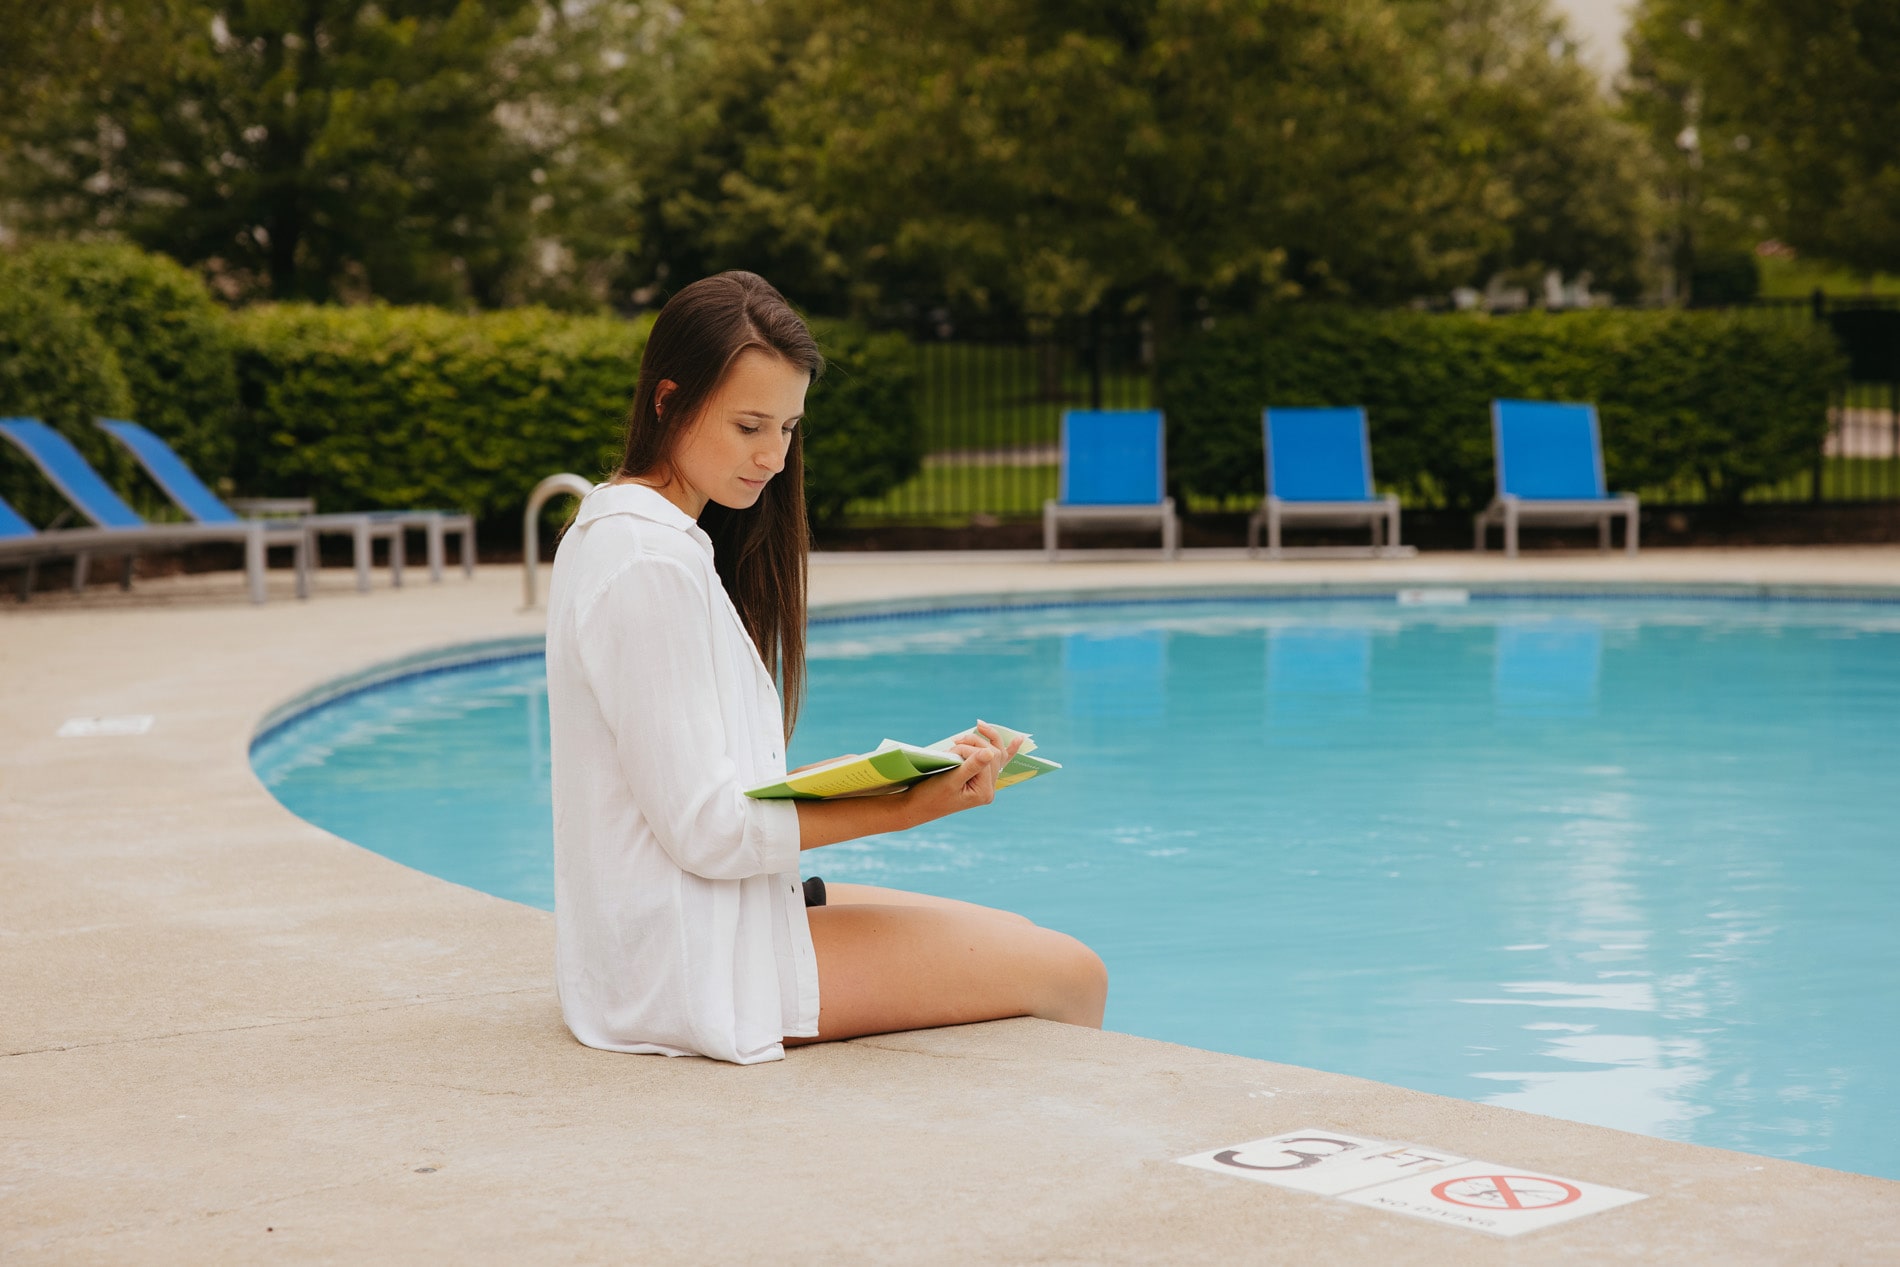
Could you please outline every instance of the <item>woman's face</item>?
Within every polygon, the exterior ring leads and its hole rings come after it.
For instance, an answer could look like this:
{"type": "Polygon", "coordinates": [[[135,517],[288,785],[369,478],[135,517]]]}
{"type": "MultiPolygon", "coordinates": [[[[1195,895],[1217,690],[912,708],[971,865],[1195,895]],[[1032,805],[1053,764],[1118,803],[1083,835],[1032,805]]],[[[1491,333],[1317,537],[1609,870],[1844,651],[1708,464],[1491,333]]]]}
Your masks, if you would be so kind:
{"type": "MultiPolygon", "coordinates": [[[[733,361],[727,374],[681,437],[671,462],[676,482],[660,490],[696,518],[709,500],[735,510],[755,505],[768,481],[782,471],[796,425],[803,416],[809,379],[805,373],[778,355],[756,348],[747,348],[733,361]]],[[[663,380],[656,392],[656,408],[663,412],[675,384],[663,380]]]]}

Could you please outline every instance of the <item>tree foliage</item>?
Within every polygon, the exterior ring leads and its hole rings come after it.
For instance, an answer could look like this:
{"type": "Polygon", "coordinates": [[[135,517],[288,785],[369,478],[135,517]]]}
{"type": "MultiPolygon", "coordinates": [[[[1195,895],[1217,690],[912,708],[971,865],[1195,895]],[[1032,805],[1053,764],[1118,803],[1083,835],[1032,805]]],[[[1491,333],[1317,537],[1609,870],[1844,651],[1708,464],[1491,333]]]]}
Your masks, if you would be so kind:
{"type": "Polygon", "coordinates": [[[1538,0],[1122,0],[1109,4],[1048,0],[936,0],[896,7],[844,0],[794,0],[770,6],[732,3],[714,8],[701,97],[660,142],[667,156],[649,176],[650,247],[697,272],[745,264],[843,307],[923,294],[1058,313],[1086,310],[1109,296],[1141,295],[1164,327],[1186,291],[1256,298],[1300,294],[1388,301],[1475,280],[1500,267],[1586,269],[1631,285],[1644,230],[1628,140],[1538,0]]]}
{"type": "Polygon", "coordinates": [[[1698,237],[1720,250],[1768,234],[1809,253],[1867,272],[1900,270],[1900,76],[1900,7],[1887,0],[1641,0],[1632,19],[1628,105],[1674,166],[1672,191],[1692,254],[1698,237]]]}
{"type": "Polygon", "coordinates": [[[0,0],[26,35],[0,55],[1,218],[35,233],[120,234],[204,269],[233,297],[642,306],[682,281],[729,266],[753,267],[817,310],[861,312],[940,300],[1060,315],[1111,303],[1144,305],[1163,334],[1204,302],[1243,307],[1296,294],[1389,303],[1511,271],[1586,271],[1628,290],[1643,232],[1635,152],[1543,0],[780,0],[112,0],[67,7],[0,0]]]}
{"type": "Polygon", "coordinates": [[[532,163],[528,150],[496,115],[511,79],[505,52],[534,28],[536,8],[529,0],[105,0],[43,27],[23,61],[7,166],[14,213],[27,229],[118,233],[184,261],[208,265],[235,294],[322,298],[357,295],[430,300],[492,299],[521,250],[532,163]]]}

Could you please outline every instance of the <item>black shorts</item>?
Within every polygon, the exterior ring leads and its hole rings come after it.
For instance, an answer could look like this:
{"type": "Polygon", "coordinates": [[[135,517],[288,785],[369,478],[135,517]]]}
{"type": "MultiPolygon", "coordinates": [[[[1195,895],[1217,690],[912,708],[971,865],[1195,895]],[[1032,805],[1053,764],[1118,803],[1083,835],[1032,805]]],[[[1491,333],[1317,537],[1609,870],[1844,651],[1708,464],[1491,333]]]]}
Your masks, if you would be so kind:
{"type": "Polygon", "coordinates": [[[808,908],[813,907],[821,907],[826,905],[826,893],[825,884],[822,878],[815,876],[804,880],[803,884],[805,899],[805,904],[808,908]]]}

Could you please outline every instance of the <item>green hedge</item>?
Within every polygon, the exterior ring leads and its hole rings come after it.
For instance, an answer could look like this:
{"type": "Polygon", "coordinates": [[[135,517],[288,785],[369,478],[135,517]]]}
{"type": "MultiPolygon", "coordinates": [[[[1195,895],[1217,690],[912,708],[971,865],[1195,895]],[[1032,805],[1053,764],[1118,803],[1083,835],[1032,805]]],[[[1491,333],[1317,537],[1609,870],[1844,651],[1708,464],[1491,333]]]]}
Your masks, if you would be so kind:
{"type": "Polygon", "coordinates": [[[286,305],[251,308],[236,314],[242,441],[237,481],[248,493],[315,497],[321,509],[443,507],[490,515],[520,510],[535,482],[565,469],[596,479],[614,460],[647,325],[601,317],[575,318],[532,307],[470,316],[423,307],[333,307],[286,305]]]}
{"type": "MultiPolygon", "coordinates": [[[[518,513],[535,481],[563,469],[599,479],[617,462],[641,349],[651,322],[562,315],[535,307],[467,316],[429,308],[287,306],[247,309],[235,318],[245,443],[238,471],[240,486],[268,495],[312,496],[325,508],[435,506],[468,509],[479,515],[518,513]]],[[[878,494],[915,471],[919,458],[909,345],[899,337],[869,335],[852,325],[819,322],[816,331],[832,364],[807,401],[808,493],[821,527],[852,498],[878,494]]]]}
{"type": "Polygon", "coordinates": [[[1264,406],[1364,405],[1368,409],[1376,480],[1417,505],[1473,508],[1489,500],[1494,482],[1488,403],[1497,396],[1598,403],[1609,483],[1616,490],[1669,490],[1726,502],[1810,468],[1826,431],[1827,398],[1846,368],[1828,331],[1809,320],[1773,312],[1604,311],[1499,317],[1306,309],[1251,322],[1229,323],[1184,342],[1163,369],[1171,474],[1186,491],[1210,497],[1259,496],[1264,484],[1260,414],[1264,406]]]}
{"type": "Polygon", "coordinates": [[[227,315],[211,296],[200,278],[168,258],[115,243],[36,243],[11,258],[9,271],[27,288],[65,299],[83,311],[121,366],[130,399],[109,412],[133,417],[167,440],[204,479],[213,484],[229,475],[235,450],[233,431],[236,397],[232,338],[227,315]]]}
{"type": "Polygon", "coordinates": [[[819,531],[840,522],[848,502],[881,496],[915,475],[921,465],[923,438],[916,400],[917,361],[913,347],[901,335],[871,334],[859,327],[839,322],[815,321],[813,330],[827,358],[827,371],[808,394],[804,441],[808,512],[819,531]]]}
{"type": "MultiPolygon", "coordinates": [[[[80,309],[43,290],[23,284],[8,263],[0,262],[0,416],[36,416],[74,440],[88,457],[110,474],[124,476],[126,463],[92,421],[95,416],[125,413],[132,400],[118,359],[80,309]]],[[[82,525],[62,498],[11,444],[0,441],[0,495],[31,521],[44,528],[65,512],[67,526],[82,525]]]]}

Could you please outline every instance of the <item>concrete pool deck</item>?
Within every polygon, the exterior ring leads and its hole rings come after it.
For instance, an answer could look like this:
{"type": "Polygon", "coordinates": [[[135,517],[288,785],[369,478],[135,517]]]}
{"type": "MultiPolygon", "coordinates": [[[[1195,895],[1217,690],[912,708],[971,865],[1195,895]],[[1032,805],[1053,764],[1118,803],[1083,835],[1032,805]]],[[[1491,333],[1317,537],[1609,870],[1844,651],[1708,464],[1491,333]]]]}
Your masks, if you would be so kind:
{"type": "MultiPolygon", "coordinates": [[[[562,1028],[551,989],[551,916],[404,869],[293,817],[258,784],[246,760],[250,735],[269,710],[321,682],[430,647],[540,632],[541,612],[522,612],[519,568],[483,567],[476,578],[358,596],[336,570],[301,604],[277,571],[267,606],[246,605],[236,574],[196,575],[3,606],[0,635],[0,1261],[34,1262],[470,1261],[1150,1263],[1308,1259],[1379,1263],[1888,1262],[1900,1260],[1900,1183],[1617,1132],[1301,1068],[1026,1020],[823,1044],[757,1068],[590,1052],[562,1028]],[[1649,1199],[1509,1240],[1179,1166],[1174,1158],[1307,1127],[1393,1140],[1648,1194],[1649,1199]],[[67,718],[135,714],[156,719],[144,735],[57,739],[67,718]]],[[[1215,557],[1158,563],[834,557],[814,561],[813,606],[1030,592],[1238,586],[1611,584],[1892,587],[1900,593],[1900,547],[1501,557],[1428,555],[1409,560],[1253,562],[1215,557]]]]}

